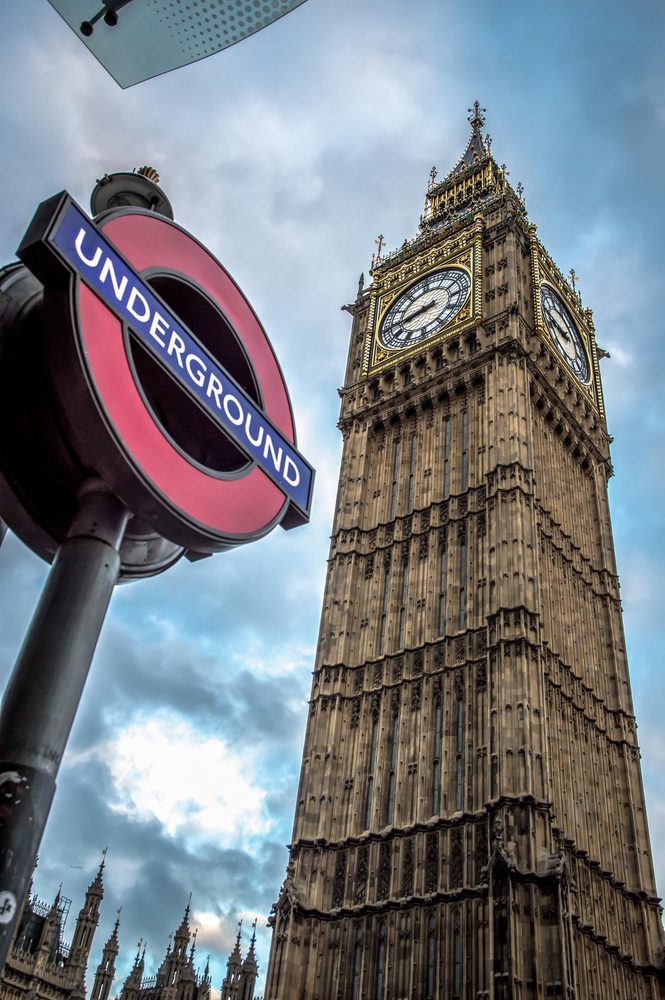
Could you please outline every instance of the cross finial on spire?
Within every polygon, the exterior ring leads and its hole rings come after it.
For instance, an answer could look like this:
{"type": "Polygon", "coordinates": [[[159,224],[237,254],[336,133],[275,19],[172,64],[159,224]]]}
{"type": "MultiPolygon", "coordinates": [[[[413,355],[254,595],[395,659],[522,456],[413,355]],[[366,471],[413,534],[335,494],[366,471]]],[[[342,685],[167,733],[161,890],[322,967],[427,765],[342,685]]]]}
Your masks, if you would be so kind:
{"type": "Polygon", "coordinates": [[[470,116],[468,120],[473,129],[477,129],[479,130],[485,125],[485,119],[483,116],[486,111],[486,108],[481,108],[478,99],[473,103],[473,108],[468,109],[470,116]]]}
{"type": "Polygon", "coordinates": [[[434,185],[435,180],[437,176],[437,170],[436,166],[433,166],[430,171],[429,176],[429,188],[431,189],[434,185]]]}
{"type": "Polygon", "coordinates": [[[569,282],[574,292],[576,291],[576,283],[579,277],[573,268],[571,268],[568,277],[569,282]]]}
{"type": "Polygon", "coordinates": [[[375,241],[378,249],[377,252],[377,259],[381,256],[382,247],[386,244],[384,239],[383,234],[380,234],[375,241]]]}

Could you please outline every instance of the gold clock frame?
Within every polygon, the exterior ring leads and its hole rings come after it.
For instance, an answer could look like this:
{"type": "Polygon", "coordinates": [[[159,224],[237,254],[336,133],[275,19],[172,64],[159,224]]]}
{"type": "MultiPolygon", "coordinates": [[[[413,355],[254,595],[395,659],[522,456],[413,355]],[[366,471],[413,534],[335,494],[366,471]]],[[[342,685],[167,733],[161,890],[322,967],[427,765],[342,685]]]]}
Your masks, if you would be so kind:
{"type": "Polygon", "coordinates": [[[542,245],[532,232],[531,237],[531,255],[534,296],[534,307],[536,331],[553,350],[558,359],[560,352],[545,322],[542,303],[541,286],[544,283],[552,287],[564,303],[577,327],[589,362],[590,375],[588,383],[582,382],[567,365],[566,372],[602,415],[604,409],[595,332],[591,316],[591,311],[582,309],[578,298],[560,272],[542,245]]]}
{"type": "Polygon", "coordinates": [[[394,256],[374,268],[367,323],[367,331],[363,355],[362,376],[367,377],[409,359],[478,324],[481,319],[482,289],[481,284],[482,220],[477,218],[472,231],[467,230],[404,261],[395,261],[394,256]],[[412,347],[397,349],[387,349],[379,342],[379,332],[386,313],[397,299],[411,286],[429,274],[452,267],[466,270],[470,279],[470,291],[465,303],[455,317],[430,336],[412,347]]]}

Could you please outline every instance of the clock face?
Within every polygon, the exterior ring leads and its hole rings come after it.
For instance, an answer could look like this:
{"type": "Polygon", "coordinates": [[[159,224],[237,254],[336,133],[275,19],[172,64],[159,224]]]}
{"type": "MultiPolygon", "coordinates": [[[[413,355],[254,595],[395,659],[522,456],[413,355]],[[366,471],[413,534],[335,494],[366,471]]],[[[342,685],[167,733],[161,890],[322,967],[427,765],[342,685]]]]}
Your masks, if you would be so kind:
{"type": "Polygon", "coordinates": [[[387,312],[382,322],[378,338],[384,347],[394,350],[408,348],[428,338],[457,315],[469,297],[471,282],[469,273],[461,268],[451,267],[430,273],[415,283],[394,302],[387,312]]]}
{"type": "Polygon", "coordinates": [[[540,287],[544,320],[548,330],[553,339],[556,346],[569,368],[580,381],[588,384],[590,375],[588,358],[578,329],[568,310],[556,292],[548,285],[543,283],[540,287]]]}

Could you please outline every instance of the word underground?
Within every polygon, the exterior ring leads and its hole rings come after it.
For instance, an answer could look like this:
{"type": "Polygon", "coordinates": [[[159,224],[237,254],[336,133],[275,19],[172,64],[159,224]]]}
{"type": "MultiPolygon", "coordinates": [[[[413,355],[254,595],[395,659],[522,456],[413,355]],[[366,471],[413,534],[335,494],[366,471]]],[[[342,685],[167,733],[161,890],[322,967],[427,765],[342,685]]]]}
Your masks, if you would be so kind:
{"type": "Polygon", "coordinates": [[[186,330],[164,304],[118,254],[80,210],[71,202],[50,239],[73,268],[99,296],[131,329],[161,363],[233,439],[301,509],[307,510],[312,470],[294,447],[287,441],[243,390],[186,330]]]}

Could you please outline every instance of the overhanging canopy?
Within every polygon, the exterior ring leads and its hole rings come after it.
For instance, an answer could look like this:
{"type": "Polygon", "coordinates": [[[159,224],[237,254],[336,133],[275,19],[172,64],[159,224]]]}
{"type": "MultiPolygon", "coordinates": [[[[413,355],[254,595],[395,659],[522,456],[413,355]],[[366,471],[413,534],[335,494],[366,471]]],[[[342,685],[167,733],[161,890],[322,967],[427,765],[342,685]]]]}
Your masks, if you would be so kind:
{"type": "Polygon", "coordinates": [[[49,0],[52,5],[121,87],[125,88],[218,52],[258,31],[302,4],[306,0],[49,0]]]}

